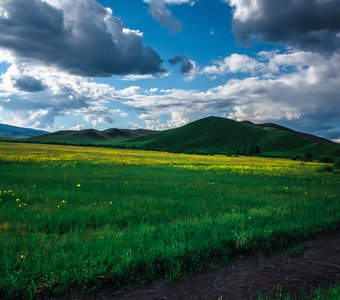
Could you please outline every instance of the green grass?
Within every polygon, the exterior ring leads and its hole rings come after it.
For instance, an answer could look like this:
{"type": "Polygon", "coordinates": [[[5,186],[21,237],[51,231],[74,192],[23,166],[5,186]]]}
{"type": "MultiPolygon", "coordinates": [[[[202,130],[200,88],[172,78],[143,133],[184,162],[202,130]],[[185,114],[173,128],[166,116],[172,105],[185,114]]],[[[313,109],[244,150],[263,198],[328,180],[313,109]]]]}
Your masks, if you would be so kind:
{"type": "Polygon", "coordinates": [[[313,299],[314,300],[336,300],[340,299],[340,286],[339,284],[332,287],[326,291],[319,289],[318,289],[314,292],[313,299]]]}
{"type": "MultiPolygon", "coordinates": [[[[305,295],[304,299],[319,300],[339,300],[340,298],[340,286],[338,283],[337,285],[329,287],[328,289],[321,289],[319,288],[314,290],[314,292],[310,295],[305,295]]],[[[258,300],[297,300],[297,298],[289,295],[282,295],[280,289],[278,289],[276,297],[271,297],[259,295],[258,300]]],[[[222,298],[219,300],[223,300],[222,298]]]]}
{"type": "Polygon", "coordinates": [[[33,298],[39,295],[48,296],[62,294],[71,291],[88,291],[109,284],[117,288],[139,280],[147,281],[162,277],[170,281],[187,272],[195,272],[220,263],[224,263],[235,257],[289,246],[325,231],[336,229],[340,223],[340,174],[316,171],[324,165],[310,164],[300,165],[295,162],[267,159],[261,159],[261,164],[285,163],[276,171],[272,172],[232,169],[209,169],[210,161],[218,160],[221,165],[243,160],[244,168],[257,165],[259,158],[234,158],[179,155],[152,152],[66,147],[12,144],[0,144],[0,298],[33,298]],[[190,168],[177,164],[181,161],[188,161],[190,168]],[[159,162],[143,159],[155,157],[159,162]],[[206,169],[194,168],[196,163],[206,169]],[[137,161],[132,160],[133,155],[137,157],[137,161]]]}

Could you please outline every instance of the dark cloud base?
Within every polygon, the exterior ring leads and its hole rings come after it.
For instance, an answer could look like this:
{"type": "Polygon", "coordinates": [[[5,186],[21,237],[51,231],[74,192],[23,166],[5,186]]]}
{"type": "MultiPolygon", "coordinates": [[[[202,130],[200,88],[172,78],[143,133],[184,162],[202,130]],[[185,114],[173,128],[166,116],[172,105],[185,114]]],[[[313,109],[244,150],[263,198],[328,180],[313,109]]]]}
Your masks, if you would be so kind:
{"type": "MultiPolygon", "coordinates": [[[[246,8],[253,9],[255,13],[243,19],[237,18],[234,14],[233,30],[237,38],[243,43],[250,43],[258,40],[285,45],[290,47],[327,53],[337,50],[340,46],[340,1],[338,0],[271,0],[258,1],[259,8],[246,8]]],[[[231,1],[236,11],[246,4],[243,1],[238,3],[235,1],[231,1]]]]}
{"type": "Polygon", "coordinates": [[[187,74],[191,72],[194,67],[194,66],[188,57],[184,56],[176,56],[168,60],[169,64],[174,66],[175,65],[180,64],[180,73],[183,74],[187,74]]]}
{"type": "Polygon", "coordinates": [[[14,80],[15,84],[14,85],[20,90],[28,92],[37,92],[44,91],[46,88],[42,82],[43,81],[38,80],[33,77],[27,76],[22,76],[22,77],[15,79],[14,80]]]}
{"type": "Polygon", "coordinates": [[[77,5],[73,5],[73,0],[62,0],[60,9],[41,0],[2,0],[0,6],[6,13],[8,17],[0,19],[0,46],[14,52],[16,56],[23,60],[35,60],[48,65],[51,64],[71,73],[84,76],[104,76],[134,74],[150,74],[157,75],[166,71],[161,68],[162,60],[153,49],[142,45],[142,35],[134,31],[123,29],[123,23],[111,14],[102,6],[94,0],[77,0],[77,5]]]}

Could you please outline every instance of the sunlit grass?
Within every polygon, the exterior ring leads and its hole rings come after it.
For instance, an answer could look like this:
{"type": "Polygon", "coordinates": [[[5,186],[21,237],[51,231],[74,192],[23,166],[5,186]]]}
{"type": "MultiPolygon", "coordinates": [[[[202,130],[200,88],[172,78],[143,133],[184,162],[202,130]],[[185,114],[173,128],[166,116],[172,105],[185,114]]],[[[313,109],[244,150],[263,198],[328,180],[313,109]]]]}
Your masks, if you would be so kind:
{"type": "Polygon", "coordinates": [[[0,297],[29,299],[39,295],[54,295],[72,290],[81,291],[99,287],[106,283],[118,287],[137,280],[152,280],[161,276],[171,280],[186,272],[193,272],[214,264],[225,262],[236,256],[271,250],[337,227],[340,221],[340,175],[318,171],[325,165],[316,163],[304,163],[282,159],[270,159],[251,157],[199,156],[158,152],[58,146],[0,143],[0,297]]]}
{"type": "Polygon", "coordinates": [[[242,156],[236,157],[229,157],[221,155],[208,156],[181,154],[151,151],[112,149],[70,146],[48,145],[32,145],[22,144],[0,143],[1,159],[3,161],[11,162],[40,163],[48,165],[53,164],[61,166],[69,167],[71,162],[76,163],[80,161],[86,163],[94,163],[136,165],[161,166],[166,166],[197,170],[227,171],[240,174],[245,173],[273,174],[282,173],[292,173],[300,174],[305,170],[309,172],[326,165],[314,162],[303,162],[285,159],[242,156]]]}

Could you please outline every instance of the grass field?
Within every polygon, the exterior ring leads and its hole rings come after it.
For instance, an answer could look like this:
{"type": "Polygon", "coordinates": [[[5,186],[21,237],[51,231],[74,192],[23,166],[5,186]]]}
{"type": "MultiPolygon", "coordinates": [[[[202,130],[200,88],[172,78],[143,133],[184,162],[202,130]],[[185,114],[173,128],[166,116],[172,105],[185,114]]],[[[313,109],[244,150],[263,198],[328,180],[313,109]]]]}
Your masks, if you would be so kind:
{"type": "Polygon", "coordinates": [[[158,152],[8,143],[0,143],[0,298],[32,298],[38,295],[59,295],[71,290],[80,292],[98,288],[107,284],[118,287],[141,280],[151,280],[161,277],[171,280],[186,272],[195,272],[215,264],[227,262],[233,257],[273,250],[310,237],[324,231],[335,229],[340,223],[340,174],[325,172],[328,165],[287,160],[251,157],[201,156],[158,152]]]}

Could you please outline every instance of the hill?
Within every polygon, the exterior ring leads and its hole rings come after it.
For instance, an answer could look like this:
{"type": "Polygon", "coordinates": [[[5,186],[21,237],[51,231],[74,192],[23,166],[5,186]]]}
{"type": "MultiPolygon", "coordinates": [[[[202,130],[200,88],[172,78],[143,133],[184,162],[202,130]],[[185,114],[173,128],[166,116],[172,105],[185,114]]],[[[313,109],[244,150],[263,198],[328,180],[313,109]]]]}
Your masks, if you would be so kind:
{"type": "Polygon", "coordinates": [[[8,138],[13,138],[17,139],[26,138],[39,135],[45,134],[49,133],[45,131],[33,129],[20,127],[3,124],[0,124],[0,137],[7,139],[8,138]]]}
{"type": "Polygon", "coordinates": [[[239,122],[228,119],[216,117],[209,117],[188,124],[182,127],[168,130],[154,134],[134,139],[124,143],[129,147],[139,147],[143,149],[190,153],[202,153],[207,154],[211,153],[222,154],[238,154],[255,155],[260,154],[268,156],[287,157],[298,157],[308,159],[316,158],[319,159],[325,159],[333,157],[340,157],[340,145],[325,139],[308,134],[297,132],[288,128],[274,124],[256,124],[249,122],[239,122]]]}
{"type": "Polygon", "coordinates": [[[217,117],[208,117],[188,124],[184,126],[159,132],[142,129],[133,130],[112,128],[102,131],[88,129],[77,131],[73,130],[61,131],[33,137],[22,140],[30,142],[78,145],[90,145],[120,147],[188,153],[215,154],[260,155],[278,157],[300,158],[307,160],[316,159],[326,161],[340,158],[340,145],[323,138],[309,134],[296,131],[286,127],[271,123],[257,124],[247,121],[238,122],[233,120],[217,117]]]}
{"type": "Polygon", "coordinates": [[[43,135],[37,136],[31,138],[25,139],[25,141],[43,143],[57,143],[77,145],[85,144],[92,145],[109,145],[129,139],[135,138],[150,134],[155,133],[155,131],[140,129],[135,130],[127,129],[120,129],[113,128],[102,131],[91,129],[86,129],[78,131],[72,130],[60,131],[43,135]]]}

